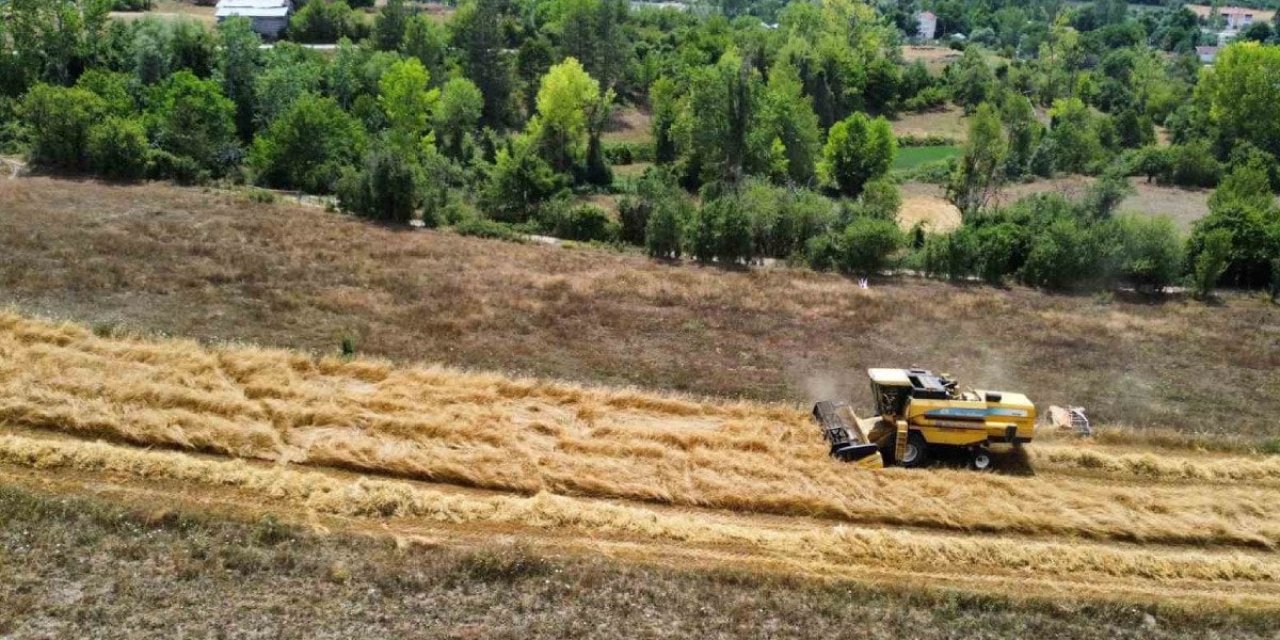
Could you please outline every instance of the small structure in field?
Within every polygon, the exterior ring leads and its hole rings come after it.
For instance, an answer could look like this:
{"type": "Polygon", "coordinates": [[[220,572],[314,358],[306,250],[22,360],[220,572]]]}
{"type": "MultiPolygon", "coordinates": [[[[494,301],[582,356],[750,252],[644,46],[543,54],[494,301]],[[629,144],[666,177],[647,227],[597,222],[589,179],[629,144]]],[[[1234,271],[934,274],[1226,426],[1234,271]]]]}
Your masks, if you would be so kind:
{"type": "Polygon", "coordinates": [[[288,26],[294,7],[292,0],[218,0],[215,12],[216,20],[220,22],[232,17],[246,17],[251,21],[253,29],[264,38],[273,40],[279,38],[288,26]]]}
{"type": "Polygon", "coordinates": [[[935,39],[937,28],[937,17],[933,12],[926,11],[921,13],[917,17],[918,21],[917,30],[917,37],[922,40],[926,41],[935,39]]]}
{"type": "Polygon", "coordinates": [[[1215,46],[1196,46],[1196,53],[1202,63],[1210,65],[1214,63],[1219,52],[1219,47],[1215,46]]]}

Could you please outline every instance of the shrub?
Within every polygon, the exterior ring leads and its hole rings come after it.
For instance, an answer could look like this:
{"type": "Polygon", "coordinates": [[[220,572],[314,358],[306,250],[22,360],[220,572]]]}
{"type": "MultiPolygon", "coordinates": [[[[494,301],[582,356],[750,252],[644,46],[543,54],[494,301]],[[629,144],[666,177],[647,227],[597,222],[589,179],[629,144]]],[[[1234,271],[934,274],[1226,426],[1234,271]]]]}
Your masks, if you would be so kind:
{"type": "Polygon", "coordinates": [[[927,237],[924,249],[924,268],[926,273],[931,276],[957,280],[968,278],[979,270],[979,251],[976,239],[970,227],[963,227],[949,234],[938,234],[927,237]]]}
{"type": "Polygon", "coordinates": [[[487,182],[481,195],[482,202],[486,209],[496,220],[519,223],[528,221],[542,203],[547,201],[564,187],[564,177],[554,172],[551,168],[536,152],[536,148],[527,137],[520,137],[498,152],[495,162],[488,170],[487,182]]]}
{"type": "Polygon", "coordinates": [[[1117,220],[1121,246],[1120,276],[1139,290],[1159,291],[1175,282],[1181,271],[1183,260],[1183,245],[1177,229],[1170,219],[1163,217],[1151,217],[1128,215],[1117,220]]]}
{"type": "Polygon", "coordinates": [[[893,221],[874,218],[864,217],[853,220],[840,235],[838,265],[841,270],[852,273],[867,274],[878,272],[886,266],[889,257],[903,245],[904,236],[893,221]]]}
{"type": "Polygon", "coordinates": [[[1193,283],[1196,294],[1203,299],[1211,295],[1214,288],[1229,264],[1232,240],[1230,232],[1224,229],[1216,229],[1205,234],[1201,250],[1196,257],[1193,270],[1193,283]]]}
{"type": "Polygon", "coordinates": [[[1037,233],[1033,239],[1025,262],[1021,270],[1021,278],[1026,284],[1049,289],[1067,289],[1094,277],[1096,263],[1093,251],[1094,247],[1087,229],[1074,219],[1063,217],[1054,221],[1037,233]]]}
{"type": "Polygon", "coordinates": [[[974,233],[975,259],[971,261],[974,273],[990,284],[997,285],[1002,284],[1006,276],[1016,271],[1023,264],[1027,234],[1024,228],[1009,222],[978,227],[974,233]]]}
{"type": "Polygon", "coordinates": [[[379,149],[370,153],[361,169],[348,169],[338,183],[337,193],[340,207],[345,211],[367,218],[407,225],[420,204],[421,182],[417,167],[406,161],[403,155],[386,149],[379,149]]]}
{"type": "Polygon", "coordinates": [[[753,238],[750,218],[736,195],[726,195],[709,202],[696,211],[689,223],[690,230],[687,235],[690,253],[702,261],[716,260],[723,263],[733,263],[749,260],[753,253],[753,238]]]}
{"type": "Polygon", "coordinates": [[[678,258],[681,254],[681,249],[684,243],[683,230],[685,226],[689,207],[687,202],[676,199],[670,199],[656,203],[645,224],[645,245],[649,256],[657,258],[678,258]]]}
{"type": "Polygon", "coordinates": [[[611,165],[628,165],[638,162],[654,162],[654,147],[652,143],[642,142],[616,142],[603,145],[604,156],[611,165]]]}
{"type": "Polygon", "coordinates": [[[365,144],[364,130],[357,121],[340,108],[333,99],[307,94],[298,100],[266,130],[255,139],[250,156],[250,162],[257,174],[258,181],[268,186],[318,193],[330,193],[334,187],[335,178],[361,157],[365,144]]]}
{"type": "Polygon", "coordinates": [[[858,200],[858,209],[861,215],[896,222],[902,202],[902,198],[897,185],[891,181],[883,178],[868,182],[858,200]]]}
{"type": "Polygon", "coordinates": [[[519,242],[524,240],[523,235],[515,231],[508,225],[495,221],[479,217],[463,219],[452,227],[454,231],[462,235],[519,242]]]}
{"type": "Polygon", "coordinates": [[[573,204],[567,200],[554,202],[542,209],[542,225],[555,237],[572,240],[610,242],[617,240],[619,233],[619,224],[601,207],[590,204],[573,204]]]}
{"type": "Polygon", "coordinates": [[[90,128],[102,119],[108,107],[101,97],[86,89],[59,87],[41,84],[30,90],[19,107],[19,112],[30,133],[31,144],[30,159],[33,164],[45,168],[66,171],[82,171],[88,168],[87,148],[90,128]]]}
{"type": "Polygon", "coordinates": [[[344,37],[359,41],[367,34],[368,28],[352,10],[350,5],[344,0],[311,0],[291,18],[288,32],[290,39],[305,43],[335,43],[344,37]]]}
{"type": "Polygon", "coordinates": [[[1177,146],[1171,148],[1170,176],[1168,181],[1181,186],[1210,188],[1217,184],[1222,174],[1221,164],[1214,158],[1208,143],[1203,141],[1177,146]]]}
{"type": "Polygon", "coordinates": [[[640,245],[644,244],[647,223],[652,211],[652,205],[637,197],[629,196],[623,196],[618,202],[620,227],[619,232],[619,239],[627,244],[640,245]]]}
{"type": "Polygon", "coordinates": [[[134,180],[146,175],[148,158],[148,143],[143,125],[135,120],[117,117],[110,117],[102,122],[93,126],[89,129],[87,149],[89,164],[94,172],[107,177],[125,180],[134,180]]]}

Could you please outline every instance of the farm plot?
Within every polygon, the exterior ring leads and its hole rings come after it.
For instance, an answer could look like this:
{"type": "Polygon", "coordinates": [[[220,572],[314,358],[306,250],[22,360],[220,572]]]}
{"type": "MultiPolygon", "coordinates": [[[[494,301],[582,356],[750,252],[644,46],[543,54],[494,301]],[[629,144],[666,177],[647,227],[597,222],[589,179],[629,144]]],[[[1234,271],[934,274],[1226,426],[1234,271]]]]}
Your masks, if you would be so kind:
{"type": "MultiPolygon", "coordinates": [[[[1142,449],[1135,444],[1087,444],[1049,439],[1030,448],[1032,475],[980,474],[944,469],[859,472],[830,460],[804,412],[788,405],[702,399],[361,359],[318,358],[288,351],[97,335],[78,325],[56,324],[8,314],[0,323],[0,476],[102,476],[160,499],[236,502],[263,499],[285,515],[324,514],[356,528],[387,528],[402,535],[521,535],[536,543],[659,563],[751,564],[765,571],[1004,594],[1047,595],[1067,590],[1085,599],[1157,603],[1193,609],[1267,610],[1280,602],[1280,525],[1270,513],[1280,494],[1280,467],[1273,458],[1240,453],[1200,457],[1185,449],[1142,449]]],[[[1002,460],[1011,471],[1027,465],[1015,455],[1002,460]]]]}

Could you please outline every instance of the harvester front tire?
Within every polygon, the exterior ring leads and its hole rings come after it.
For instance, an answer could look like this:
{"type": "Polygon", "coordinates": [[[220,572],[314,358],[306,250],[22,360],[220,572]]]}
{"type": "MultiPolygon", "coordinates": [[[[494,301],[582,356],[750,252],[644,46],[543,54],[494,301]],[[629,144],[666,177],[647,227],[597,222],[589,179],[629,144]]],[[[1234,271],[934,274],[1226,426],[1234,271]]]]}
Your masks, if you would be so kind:
{"type": "Polygon", "coordinates": [[[913,431],[909,434],[906,450],[900,463],[903,467],[912,468],[922,467],[928,463],[929,459],[929,451],[927,442],[919,432],[913,431]]]}
{"type": "Polygon", "coordinates": [[[986,471],[992,468],[993,460],[990,451],[984,448],[978,448],[973,451],[970,463],[970,467],[974,470],[981,471],[986,471]]]}

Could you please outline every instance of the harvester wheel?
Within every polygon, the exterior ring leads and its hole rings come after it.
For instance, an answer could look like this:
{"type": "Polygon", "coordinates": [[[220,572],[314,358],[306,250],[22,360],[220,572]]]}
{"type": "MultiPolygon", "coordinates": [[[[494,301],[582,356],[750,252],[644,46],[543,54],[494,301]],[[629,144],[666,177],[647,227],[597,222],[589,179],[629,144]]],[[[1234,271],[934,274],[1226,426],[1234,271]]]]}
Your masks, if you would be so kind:
{"type": "Polygon", "coordinates": [[[985,448],[980,447],[973,450],[970,465],[973,470],[984,471],[990,469],[993,461],[990,452],[985,448]]]}
{"type": "Polygon", "coordinates": [[[899,461],[902,466],[911,468],[924,466],[928,462],[929,456],[928,446],[923,436],[918,431],[912,431],[909,435],[905,452],[901,460],[899,461]]]}

